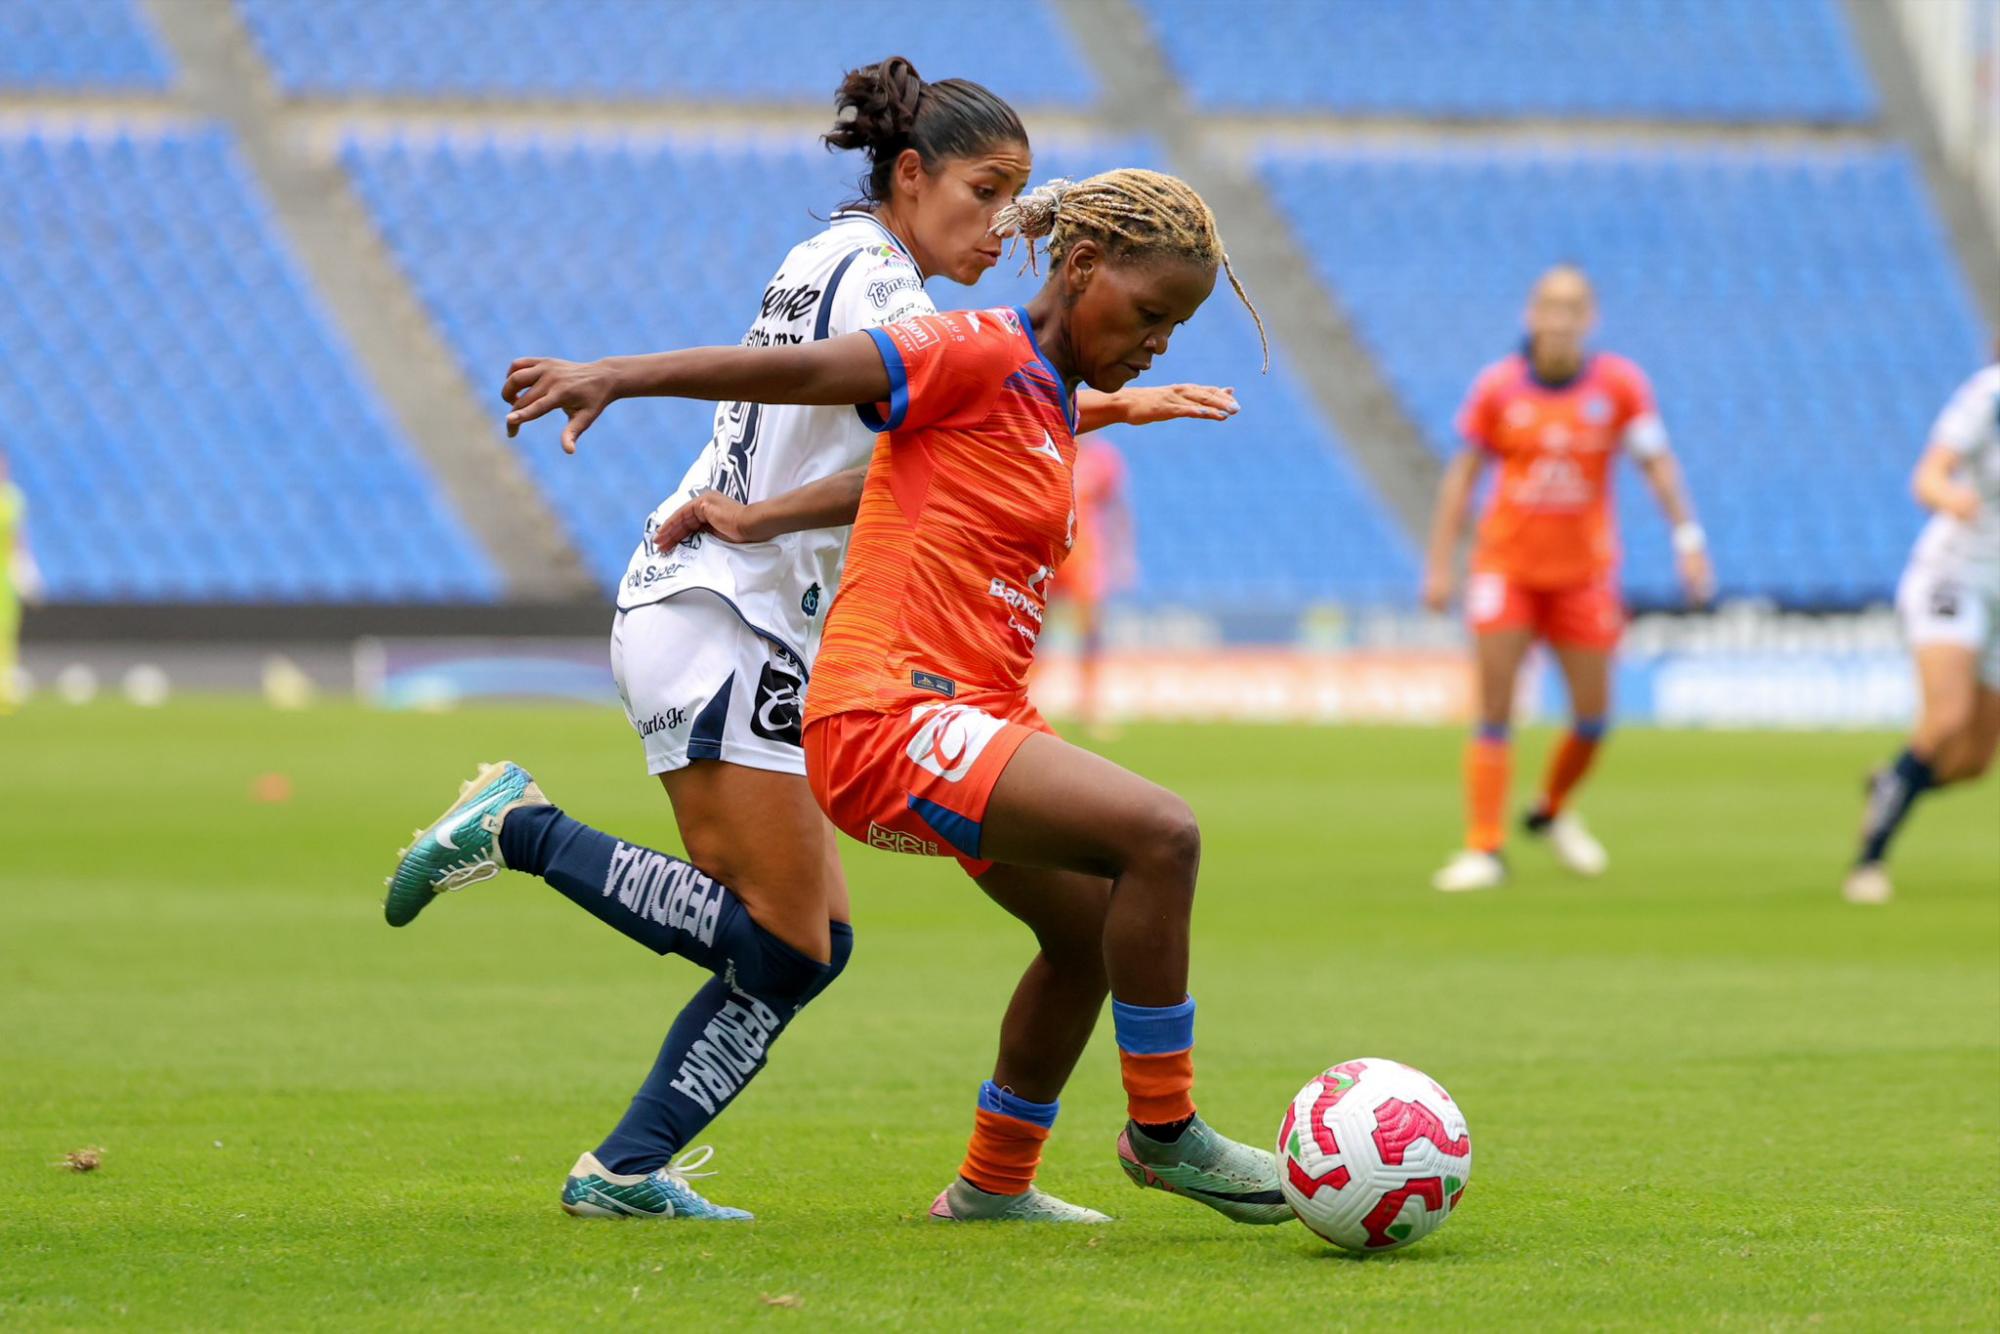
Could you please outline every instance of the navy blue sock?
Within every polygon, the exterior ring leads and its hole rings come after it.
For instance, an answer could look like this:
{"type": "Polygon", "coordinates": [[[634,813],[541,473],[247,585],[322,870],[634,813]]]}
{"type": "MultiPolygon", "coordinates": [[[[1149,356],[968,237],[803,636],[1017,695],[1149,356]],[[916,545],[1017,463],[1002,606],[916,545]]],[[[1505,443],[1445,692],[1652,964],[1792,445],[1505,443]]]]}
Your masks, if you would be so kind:
{"type": "Polygon", "coordinates": [[[1937,782],[1931,766],[1906,748],[1889,768],[1879,773],[1871,786],[1864,822],[1863,841],[1858,863],[1880,862],[1884,859],[1890,842],[1906,818],[1916,799],[1937,782]]]}
{"type": "Polygon", "coordinates": [[[553,806],[520,808],[509,813],[499,833],[499,849],[507,868],[539,877],[606,924],[657,953],[679,955],[715,972],[731,954],[731,938],[757,929],[735,894],[678,857],[624,842],[574,820],[553,806]]]}
{"type": "Polygon", "coordinates": [[[779,995],[785,982],[759,990],[734,987],[722,977],[710,979],[683,1008],[665,1039],[654,1065],[618,1125],[595,1152],[607,1169],[620,1174],[647,1173],[664,1165],[723,1110],[765,1065],[770,1047],[795,1014],[831,984],[845,966],[852,952],[853,932],[846,923],[832,923],[832,961],[820,965],[770,937],[771,943],[803,964],[787,976],[803,984],[791,995],[779,995]]]}

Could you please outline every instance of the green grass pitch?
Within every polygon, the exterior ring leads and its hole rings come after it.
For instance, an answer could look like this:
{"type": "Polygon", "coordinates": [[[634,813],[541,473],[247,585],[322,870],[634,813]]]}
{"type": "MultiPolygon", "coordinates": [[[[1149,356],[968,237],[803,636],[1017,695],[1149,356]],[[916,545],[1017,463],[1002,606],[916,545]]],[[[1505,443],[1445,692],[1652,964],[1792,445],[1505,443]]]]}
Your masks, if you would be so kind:
{"type": "MultiPolygon", "coordinates": [[[[381,924],[378,887],[403,836],[442,807],[479,759],[520,758],[570,810],[623,836],[672,845],[668,810],[618,719],[595,710],[519,708],[394,717],[341,706],[283,715],[246,702],[183,700],[161,711],[38,705],[0,723],[0,1327],[802,1326],[1084,1328],[1995,1326],[2000,1320],[2000,784],[1939,796],[1918,812],[1897,863],[1901,898],[1885,910],[1850,909],[1835,892],[1864,769],[1889,751],[1885,736],[1617,734],[1583,803],[1615,859],[1601,883],[1567,880],[1532,846],[1515,850],[1516,884],[1491,896],[1437,896],[1425,880],[1456,839],[1458,736],[1444,730],[1137,728],[1108,750],[1191,798],[1208,838],[1194,946],[1200,1104],[1230,1134],[1266,1140],[1296,1087],[1338,1057],[1391,1055],[1437,1076],[1467,1109],[1477,1158],[1466,1202],[1442,1232],[1404,1253],[1356,1261],[1294,1227],[1253,1230],[1125,1182],[1112,1159],[1121,1103],[1106,1023],[1072,1083],[1042,1177],[1048,1188],[1120,1216],[1105,1230],[943,1227],[924,1213],[956,1166],[998,1017],[1029,942],[950,865],[848,849],[859,936],[852,969],[785,1037],[767,1074],[706,1137],[718,1147],[712,1196],[759,1212],[750,1226],[576,1222],[556,1208],[563,1172],[615,1120],[696,973],[624,941],[538,884],[509,876],[443,903],[403,933],[381,924]],[[101,1170],[77,1175],[51,1163],[87,1144],[106,1148],[101,1170]],[[289,801],[252,801],[254,777],[289,775],[289,801]]],[[[1516,776],[1524,792],[1548,741],[1530,734],[1516,776]]]]}

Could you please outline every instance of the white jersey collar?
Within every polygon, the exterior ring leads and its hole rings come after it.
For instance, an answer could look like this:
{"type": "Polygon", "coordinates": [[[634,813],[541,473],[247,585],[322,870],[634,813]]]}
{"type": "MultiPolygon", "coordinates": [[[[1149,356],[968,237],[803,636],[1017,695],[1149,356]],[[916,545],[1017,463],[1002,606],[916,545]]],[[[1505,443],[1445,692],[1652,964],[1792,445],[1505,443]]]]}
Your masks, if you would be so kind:
{"type": "Polygon", "coordinates": [[[846,209],[835,212],[829,219],[830,225],[854,221],[864,222],[875,229],[889,246],[921,273],[922,271],[901,240],[872,213],[863,209],[846,209]]]}

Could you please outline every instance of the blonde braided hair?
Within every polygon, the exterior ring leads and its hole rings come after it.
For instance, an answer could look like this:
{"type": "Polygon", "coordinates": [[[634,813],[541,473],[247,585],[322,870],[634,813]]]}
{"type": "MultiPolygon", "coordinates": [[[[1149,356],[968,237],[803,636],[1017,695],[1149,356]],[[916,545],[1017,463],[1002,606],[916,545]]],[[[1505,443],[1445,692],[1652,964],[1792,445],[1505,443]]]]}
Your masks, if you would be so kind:
{"type": "Polygon", "coordinates": [[[1168,253],[1197,263],[1220,264],[1236,295],[1254,319],[1263,349],[1264,369],[1269,367],[1268,339],[1260,316],[1234,272],[1220,239],[1214,215],[1200,195],[1178,177],[1143,169],[1127,168],[1101,173],[1078,183],[1058,177],[1026,193],[998,211],[992,229],[995,235],[1027,242],[1027,269],[1038,272],[1037,241],[1046,238],[1045,250],[1052,264],[1059,264],[1077,239],[1095,238],[1110,255],[1168,253]]]}

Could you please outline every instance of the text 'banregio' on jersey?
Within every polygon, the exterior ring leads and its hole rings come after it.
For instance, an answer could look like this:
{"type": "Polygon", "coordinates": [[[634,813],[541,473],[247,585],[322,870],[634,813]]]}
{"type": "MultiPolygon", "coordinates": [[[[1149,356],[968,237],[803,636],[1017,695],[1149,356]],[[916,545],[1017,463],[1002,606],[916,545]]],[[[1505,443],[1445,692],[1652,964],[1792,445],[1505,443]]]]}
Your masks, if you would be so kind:
{"type": "MultiPolygon", "coordinates": [[[[665,555],[652,549],[657,525],[689,498],[711,488],[746,503],[764,500],[866,462],[877,431],[850,407],[731,403],[716,406],[712,437],[674,491],[650,514],[617,593],[623,611],[692,589],[706,589],[726,598],[750,628],[788,648],[809,666],[828,607],[838,588],[846,528],[793,533],[761,544],[731,544],[700,534],[665,555]]],[[[792,249],[767,286],[742,344],[746,346],[801,344],[935,312],[918,269],[897,240],[873,215],[857,210],[836,213],[825,230],[792,249]]]]}
{"type": "Polygon", "coordinates": [[[886,712],[927,700],[1024,691],[1053,580],[1074,539],[1076,442],[1073,398],[1037,345],[1025,310],[1003,308],[926,316],[872,331],[893,385],[890,400],[875,410],[881,430],[848,551],[842,592],[832,611],[808,693],[807,720],[851,710],[886,712]]]}
{"type": "Polygon", "coordinates": [[[1645,374],[1631,361],[1609,353],[1594,353],[1575,377],[1558,384],[1539,380],[1525,355],[1513,355],[1484,369],[1476,379],[1459,414],[1457,429],[1466,441],[1494,457],[1499,474],[1477,531],[1472,568],[1501,574],[1526,587],[1571,587],[1603,577],[1617,565],[1619,554],[1611,496],[1612,467],[1621,448],[1641,458],[1665,452],[1669,443],[1645,374]]]}

